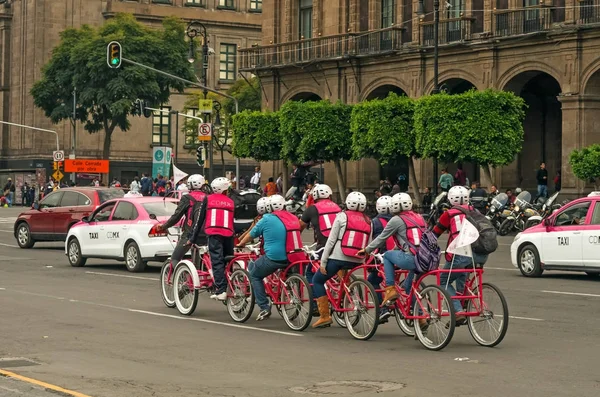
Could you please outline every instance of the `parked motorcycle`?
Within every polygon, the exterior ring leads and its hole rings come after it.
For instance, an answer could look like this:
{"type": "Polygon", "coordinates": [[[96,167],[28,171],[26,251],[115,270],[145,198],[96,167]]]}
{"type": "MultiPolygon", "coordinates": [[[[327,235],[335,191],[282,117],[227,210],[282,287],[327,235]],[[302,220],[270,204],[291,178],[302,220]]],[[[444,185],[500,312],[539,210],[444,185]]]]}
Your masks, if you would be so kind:
{"type": "Polygon", "coordinates": [[[539,216],[533,216],[528,219],[527,223],[526,228],[534,226],[541,223],[544,219],[551,215],[554,211],[561,207],[561,204],[554,204],[560,192],[556,192],[546,200],[542,200],[539,204],[533,207],[539,212],[539,216]]]}
{"type": "Polygon", "coordinates": [[[305,209],[306,209],[306,202],[303,200],[299,200],[291,199],[285,202],[286,210],[291,213],[299,217],[303,214],[305,209]]]}
{"type": "Polygon", "coordinates": [[[505,216],[503,215],[503,211],[506,206],[508,202],[508,196],[504,193],[500,193],[492,199],[488,210],[486,214],[486,218],[491,221],[496,230],[499,231],[503,221],[505,220],[505,216]]]}
{"type": "Polygon", "coordinates": [[[508,234],[514,229],[518,231],[522,231],[536,224],[535,222],[541,222],[540,214],[535,210],[530,202],[531,200],[531,194],[526,191],[522,191],[517,197],[513,208],[510,213],[502,223],[498,233],[503,236],[508,234]]]}
{"type": "Polygon", "coordinates": [[[429,228],[431,229],[436,225],[439,218],[443,212],[451,208],[450,204],[447,201],[447,192],[443,191],[437,196],[431,205],[429,214],[426,216],[429,228]]]}

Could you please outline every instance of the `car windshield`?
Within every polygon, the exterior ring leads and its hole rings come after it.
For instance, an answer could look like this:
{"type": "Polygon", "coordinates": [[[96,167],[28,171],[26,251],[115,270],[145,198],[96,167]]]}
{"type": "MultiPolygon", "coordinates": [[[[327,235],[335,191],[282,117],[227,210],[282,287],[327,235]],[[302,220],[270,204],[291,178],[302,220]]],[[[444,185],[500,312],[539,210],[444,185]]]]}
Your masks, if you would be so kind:
{"type": "Polygon", "coordinates": [[[117,189],[112,188],[108,189],[98,190],[98,194],[100,202],[101,203],[103,203],[109,200],[117,198],[121,198],[124,197],[125,193],[122,189],[117,189]]]}
{"type": "Polygon", "coordinates": [[[158,202],[143,203],[142,205],[148,214],[153,214],[158,217],[165,216],[169,216],[173,215],[177,207],[177,203],[170,201],[156,201],[158,202]]]}

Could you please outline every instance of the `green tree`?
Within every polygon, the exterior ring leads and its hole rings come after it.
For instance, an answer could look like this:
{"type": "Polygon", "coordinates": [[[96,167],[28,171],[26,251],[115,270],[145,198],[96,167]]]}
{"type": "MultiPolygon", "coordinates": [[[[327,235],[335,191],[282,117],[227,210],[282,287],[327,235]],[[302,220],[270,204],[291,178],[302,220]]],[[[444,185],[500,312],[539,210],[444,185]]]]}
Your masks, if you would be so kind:
{"type": "Polygon", "coordinates": [[[328,101],[308,102],[300,102],[290,101],[282,106],[280,112],[280,131],[283,142],[282,151],[282,158],[295,163],[314,160],[332,161],[335,165],[338,189],[342,200],[345,200],[345,185],[341,168],[341,161],[351,159],[352,153],[350,131],[350,119],[352,107],[348,105],[340,103],[333,104],[328,101]]]}
{"type": "Polygon", "coordinates": [[[592,181],[594,184],[596,191],[600,190],[600,144],[594,144],[579,150],[574,150],[570,155],[569,162],[572,168],[574,175],[585,182],[592,181]]]}
{"type": "Polygon", "coordinates": [[[423,97],[416,101],[414,116],[414,125],[416,136],[416,150],[424,157],[436,158],[448,162],[475,162],[482,166],[486,177],[494,184],[490,168],[510,164],[522,148],[524,134],[523,125],[525,114],[525,103],[523,99],[509,92],[486,90],[484,91],[471,91],[457,95],[441,94],[423,97]]]}
{"type": "Polygon", "coordinates": [[[279,113],[275,112],[264,113],[257,111],[251,111],[247,110],[233,117],[233,154],[238,157],[247,158],[252,158],[258,161],[275,161],[281,159],[281,144],[282,140],[279,128],[279,113]]]}
{"type": "MultiPolygon", "coordinates": [[[[234,97],[238,100],[240,113],[242,110],[261,111],[261,103],[262,99],[260,83],[258,77],[253,77],[247,80],[245,79],[238,79],[226,93],[234,97]]],[[[235,102],[228,98],[223,100],[223,106],[224,110],[227,115],[235,115],[235,102]]]]}
{"type": "Polygon", "coordinates": [[[71,117],[73,90],[77,88],[77,100],[76,117],[90,134],[104,130],[103,158],[109,159],[112,135],[116,127],[126,132],[130,127],[128,117],[131,113],[133,102],[138,98],[155,105],[168,102],[172,90],[183,92],[184,84],[139,67],[123,63],[120,69],[110,69],[106,63],[106,49],[109,42],[115,40],[121,42],[124,57],[187,79],[194,78],[192,67],[187,60],[188,47],[185,41],[185,30],[183,24],[175,18],[165,18],[161,29],[150,28],[136,21],[132,15],[120,14],[99,28],[95,28],[85,25],[78,29],[68,29],[61,33],[61,41],[54,49],[50,61],[44,66],[41,79],[35,83],[31,91],[35,105],[43,110],[54,124],[71,117]]]}
{"type": "Polygon", "coordinates": [[[352,134],[352,143],[353,159],[358,160],[365,158],[374,158],[382,165],[390,164],[394,166],[407,156],[409,160],[409,173],[417,201],[421,203],[421,198],[415,172],[413,157],[417,157],[415,145],[415,136],[413,127],[414,101],[410,98],[392,93],[386,98],[367,101],[354,105],[352,111],[350,127],[352,134]]]}

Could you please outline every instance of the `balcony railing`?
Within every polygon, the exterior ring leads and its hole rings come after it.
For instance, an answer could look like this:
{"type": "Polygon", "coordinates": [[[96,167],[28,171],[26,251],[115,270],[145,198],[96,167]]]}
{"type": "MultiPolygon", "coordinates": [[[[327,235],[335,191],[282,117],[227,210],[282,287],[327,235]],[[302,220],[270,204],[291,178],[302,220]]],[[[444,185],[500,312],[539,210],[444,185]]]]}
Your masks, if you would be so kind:
{"type": "Polygon", "coordinates": [[[579,19],[578,23],[581,24],[600,23],[600,0],[582,0],[584,1],[579,1],[578,5],[579,11],[577,15],[579,19]]]}
{"type": "Polygon", "coordinates": [[[247,70],[264,67],[280,66],[301,63],[318,60],[324,60],[340,58],[347,56],[365,56],[379,54],[399,50],[402,44],[401,38],[403,29],[398,27],[394,27],[361,33],[350,33],[332,36],[321,37],[273,45],[248,48],[240,50],[241,62],[241,70],[247,70]]]}
{"type": "MultiPolygon", "coordinates": [[[[439,24],[439,39],[438,44],[445,44],[467,40],[471,38],[473,20],[470,18],[460,17],[462,18],[456,18],[441,20],[439,24]]],[[[435,41],[434,32],[434,21],[422,23],[422,29],[421,44],[424,46],[433,46],[435,41]]]]}
{"type": "Polygon", "coordinates": [[[533,7],[529,8],[512,10],[499,10],[495,11],[494,24],[493,30],[495,36],[512,36],[548,30],[552,27],[552,9],[545,7],[533,7]]]}

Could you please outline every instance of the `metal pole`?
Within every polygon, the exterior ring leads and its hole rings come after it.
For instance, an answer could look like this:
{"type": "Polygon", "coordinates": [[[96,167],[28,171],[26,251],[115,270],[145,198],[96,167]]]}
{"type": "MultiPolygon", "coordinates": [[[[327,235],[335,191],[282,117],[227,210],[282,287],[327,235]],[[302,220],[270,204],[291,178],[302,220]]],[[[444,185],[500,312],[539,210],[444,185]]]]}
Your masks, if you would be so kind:
{"type": "MultiPolygon", "coordinates": [[[[439,8],[440,4],[439,0],[434,0],[433,4],[434,8],[434,60],[433,73],[434,71],[433,89],[432,93],[435,94],[439,93],[439,73],[438,69],[439,51],[439,8]]],[[[434,196],[437,196],[438,192],[438,172],[439,174],[438,166],[439,166],[437,157],[436,159],[435,157],[433,167],[433,179],[434,183],[433,187],[434,191],[434,196]]]]}
{"type": "Polygon", "coordinates": [[[176,115],[176,121],[175,119],[176,125],[176,129],[175,133],[176,135],[174,153],[174,163],[177,164],[178,158],[179,137],[179,119],[178,114],[179,116],[179,111],[173,111],[169,113],[176,115]]]}
{"type": "Polygon", "coordinates": [[[24,125],[8,122],[4,121],[0,121],[0,124],[5,124],[18,127],[30,129],[38,131],[49,132],[55,134],[56,138],[56,150],[58,151],[60,150],[59,145],[59,140],[57,132],[50,130],[35,127],[24,125]]]}
{"type": "MultiPolygon", "coordinates": [[[[73,112],[72,117],[73,121],[72,125],[73,127],[72,132],[71,153],[74,160],[76,157],[76,152],[75,154],[76,148],[76,103],[77,98],[76,93],[76,88],[75,86],[73,93],[73,112]]],[[[74,184],[76,181],[76,173],[74,172],[72,173],[71,174],[71,180],[74,184]]]]}

